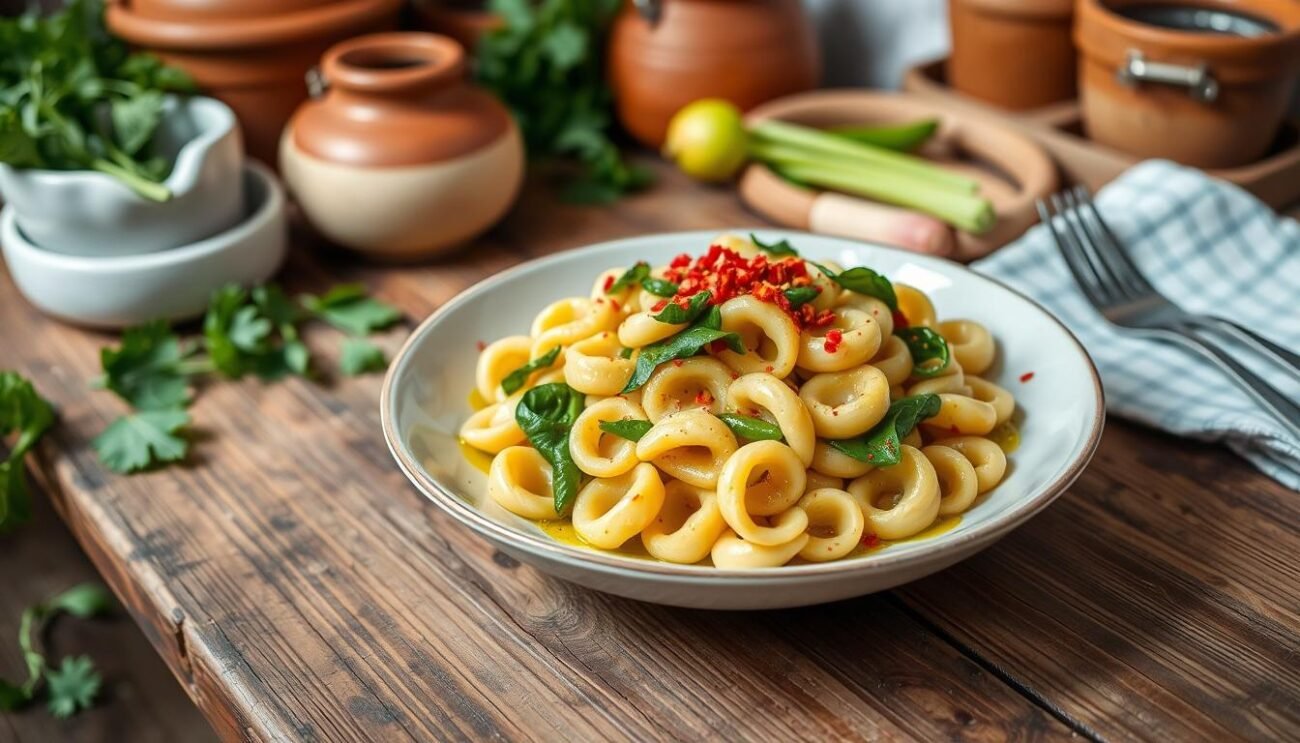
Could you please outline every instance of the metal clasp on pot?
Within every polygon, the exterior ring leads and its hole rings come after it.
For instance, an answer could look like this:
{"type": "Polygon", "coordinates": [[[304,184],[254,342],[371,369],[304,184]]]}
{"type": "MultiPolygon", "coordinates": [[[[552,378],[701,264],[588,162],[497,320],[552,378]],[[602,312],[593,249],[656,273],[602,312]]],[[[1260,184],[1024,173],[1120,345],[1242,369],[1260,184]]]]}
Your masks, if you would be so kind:
{"type": "Polygon", "coordinates": [[[1188,66],[1162,62],[1148,61],[1139,50],[1129,50],[1124,64],[1117,72],[1117,80],[1124,85],[1135,86],[1140,82],[1163,84],[1188,88],[1189,95],[1194,99],[1205,102],[1214,102],[1219,94],[1219,85],[1204,62],[1195,66],[1188,66]]]}
{"type": "Polygon", "coordinates": [[[307,70],[304,76],[306,85],[310,98],[317,99],[323,96],[329,86],[328,82],[319,66],[314,66],[307,70]]]}

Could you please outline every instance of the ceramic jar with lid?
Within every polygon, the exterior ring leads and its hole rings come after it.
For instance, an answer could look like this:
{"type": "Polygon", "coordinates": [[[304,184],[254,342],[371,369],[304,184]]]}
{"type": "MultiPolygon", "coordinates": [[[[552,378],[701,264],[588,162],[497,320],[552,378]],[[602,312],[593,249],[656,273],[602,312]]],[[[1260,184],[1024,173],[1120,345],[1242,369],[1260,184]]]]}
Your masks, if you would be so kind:
{"type": "Polygon", "coordinates": [[[165,61],[187,71],[204,91],[228,104],[239,118],[250,155],[273,164],[281,130],[294,109],[308,96],[304,76],[331,44],[354,35],[393,27],[403,0],[109,0],[105,20],[110,30],[133,45],[154,52],[165,61]]]}
{"type": "Polygon", "coordinates": [[[608,54],[609,77],[620,122],[639,142],[657,148],[662,145],[669,120],[682,106],[702,98],[723,98],[746,110],[773,98],[813,89],[820,78],[820,58],[813,29],[800,0],[628,0],[613,23],[608,54]]]}
{"type": "Polygon", "coordinates": [[[952,88],[966,95],[1012,110],[1032,109],[1074,97],[1076,88],[1076,54],[1071,41],[1071,28],[1074,0],[949,0],[952,47],[946,70],[947,79],[952,88]]]}
{"type": "Polygon", "coordinates": [[[1079,48],[1082,112],[1086,131],[1090,139],[1141,157],[1166,158],[1202,168],[1228,168],[1249,164],[1265,154],[1274,141],[1300,77],[1300,1],[1280,0],[1079,0],[1075,39],[1079,48]]]}
{"type": "Polygon", "coordinates": [[[328,90],[319,98],[303,103],[286,128],[279,148],[281,172],[306,217],[324,236],[345,247],[380,258],[406,260],[431,256],[472,238],[499,220],[513,203],[522,182],[524,163],[522,140],[509,112],[496,98],[467,82],[464,49],[451,38],[426,33],[392,33],[363,36],[335,45],[324,56],[320,69],[328,90]]]}

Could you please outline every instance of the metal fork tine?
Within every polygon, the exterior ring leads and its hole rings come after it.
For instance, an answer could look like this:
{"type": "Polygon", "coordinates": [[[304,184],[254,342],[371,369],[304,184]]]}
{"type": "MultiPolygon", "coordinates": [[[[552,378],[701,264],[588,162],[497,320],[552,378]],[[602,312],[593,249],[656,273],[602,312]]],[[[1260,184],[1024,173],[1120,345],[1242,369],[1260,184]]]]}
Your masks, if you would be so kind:
{"type": "Polygon", "coordinates": [[[1132,298],[1124,285],[1111,269],[1083,222],[1079,209],[1072,192],[1067,191],[1060,195],[1065,208],[1064,214],[1066,222],[1073,232],[1082,252],[1098,277],[1098,282],[1105,290],[1112,303],[1127,301],[1132,298]]]}
{"type": "Polygon", "coordinates": [[[1051,194],[1050,203],[1059,220],[1061,234],[1068,249],[1062,251],[1069,262],[1070,260],[1078,271],[1086,276],[1090,297],[1094,303],[1103,306],[1112,304],[1115,300],[1112,292],[1106,283],[1095,262],[1090,258],[1077,230],[1068,215],[1069,208],[1059,194],[1051,194]]]}
{"type": "Polygon", "coordinates": [[[1157,291],[1137,266],[1109,226],[1101,216],[1086,187],[1081,185],[1075,187],[1074,192],[1079,205],[1080,217],[1090,228],[1105,260],[1131,291],[1137,294],[1153,294],[1157,291]]]}
{"type": "Polygon", "coordinates": [[[1042,223],[1047,226],[1070,272],[1090,303],[1100,310],[1105,303],[1104,299],[1098,294],[1095,288],[1097,284],[1095,275],[1069,243],[1066,234],[1056,226],[1054,211],[1049,209],[1047,200],[1038,199],[1035,204],[1042,223]]]}

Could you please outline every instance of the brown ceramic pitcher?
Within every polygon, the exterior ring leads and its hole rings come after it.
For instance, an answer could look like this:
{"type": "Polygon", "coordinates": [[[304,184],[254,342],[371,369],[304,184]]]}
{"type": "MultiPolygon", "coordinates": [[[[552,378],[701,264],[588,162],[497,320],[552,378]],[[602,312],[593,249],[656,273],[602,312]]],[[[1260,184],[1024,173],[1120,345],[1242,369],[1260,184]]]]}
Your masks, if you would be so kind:
{"type": "Polygon", "coordinates": [[[424,33],[392,33],[363,36],[333,46],[322,60],[321,73],[328,90],[321,97],[303,103],[286,128],[281,145],[281,172],[308,221],[333,242],[380,258],[403,259],[427,257],[468,240],[497,221],[513,203],[523,176],[523,150],[520,135],[507,110],[495,97],[467,83],[464,49],[450,38],[424,33]]]}
{"type": "Polygon", "coordinates": [[[956,91],[1008,109],[1025,110],[1072,98],[1075,93],[1076,76],[1075,72],[1076,56],[1071,40],[1072,0],[949,0],[952,48],[946,71],[948,82],[956,91]]]}
{"type": "Polygon", "coordinates": [[[609,52],[609,74],[620,122],[638,141],[656,148],[662,145],[669,120],[680,108],[700,98],[715,97],[728,99],[745,110],[768,100],[816,87],[820,74],[820,60],[813,30],[799,0],[642,0],[628,1],[613,23],[609,52]]]}

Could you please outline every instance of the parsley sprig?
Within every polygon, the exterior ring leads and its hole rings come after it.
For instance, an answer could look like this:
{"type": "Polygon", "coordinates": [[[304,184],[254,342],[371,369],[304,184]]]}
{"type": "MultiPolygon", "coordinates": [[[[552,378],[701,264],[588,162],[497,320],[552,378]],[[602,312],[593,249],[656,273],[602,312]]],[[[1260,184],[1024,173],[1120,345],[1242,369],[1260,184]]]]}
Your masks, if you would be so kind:
{"type": "Polygon", "coordinates": [[[38,394],[30,382],[16,373],[5,371],[0,373],[0,440],[13,432],[17,436],[9,450],[8,457],[0,462],[0,533],[30,518],[30,502],[23,466],[23,457],[37,442],[54,421],[54,412],[49,403],[38,394]]]}
{"type": "Polygon", "coordinates": [[[368,296],[363,285],[340,285],[320,296],[304,295],[292,301],[277,284],[247,290],[234,284],[217,290],[211,299],[199,340],[183,339],[166,322],[153,322],[124,331],[120,345],[101,350],[102,375],[97,384],[111,391],[131,407],[132,412],[116,420],[92,442],[103,464],[115,472],[130,473],[184,460],[190,444],[185,432],[192,420],[186,409],[193,400],[192,382],[205,375],[237,380],[250,374],[268,382],[290,376],[313,377],[311,353],[301,338],[302,324],[316,319],[349,334],[341,349],[339,367],[346,376],[383,370],[387,363],[382,350],[365,340],[365,336],[393,325],[402,317],[398,309],[368,296]]]}
{"type": "Polygon", "coordinates": [[[21,616],[18,642],[26,664],[27,676],[20,684],[0,678],[0,710],[13,711],[30,704],[44,687],[47,707],[53,716],[65,718],[92,706],[102,684],[102,679],[87,656],[64,657],[57,668],[50,666],[41,647],[40,638],[51,620],[62,612],[82,619],[105,615],[113,609],[112,596],[101,585],[88,583],[73,587],[47,600],[28,607],[21,616]]]}

